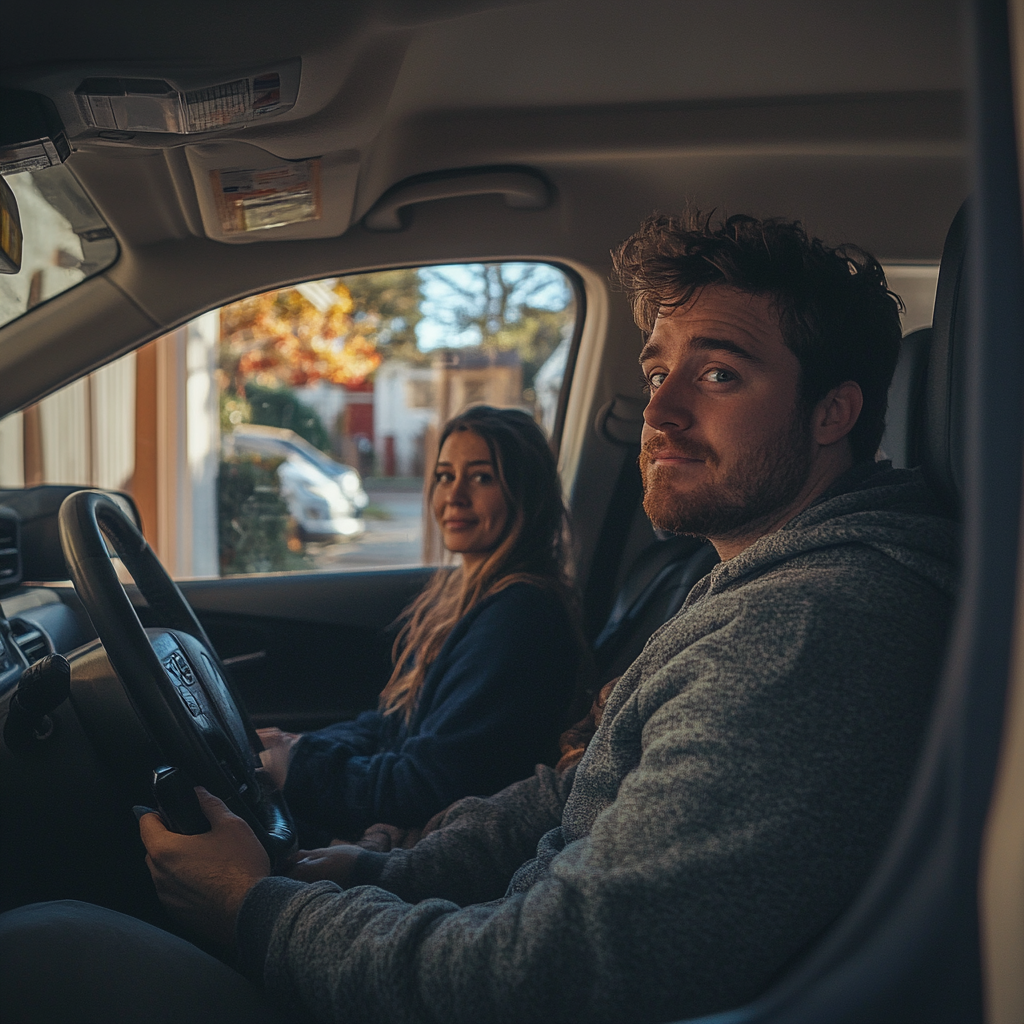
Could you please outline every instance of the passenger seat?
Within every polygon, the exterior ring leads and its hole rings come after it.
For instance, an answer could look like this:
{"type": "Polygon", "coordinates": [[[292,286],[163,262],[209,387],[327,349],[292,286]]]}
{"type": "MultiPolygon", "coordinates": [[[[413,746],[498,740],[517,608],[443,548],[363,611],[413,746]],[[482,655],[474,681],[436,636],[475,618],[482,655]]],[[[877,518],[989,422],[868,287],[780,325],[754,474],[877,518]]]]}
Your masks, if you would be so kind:
{"type": "Polygon", "coordinates": [[[595,667],[602,682],[621,674],[635,659],[651,635],[678,612],[694,584],[711,570],[720,559],[712,544],[687,536],[674,536],[653,543],[640,553],[629,568],[606,623],[594,642],[595,667]]]}

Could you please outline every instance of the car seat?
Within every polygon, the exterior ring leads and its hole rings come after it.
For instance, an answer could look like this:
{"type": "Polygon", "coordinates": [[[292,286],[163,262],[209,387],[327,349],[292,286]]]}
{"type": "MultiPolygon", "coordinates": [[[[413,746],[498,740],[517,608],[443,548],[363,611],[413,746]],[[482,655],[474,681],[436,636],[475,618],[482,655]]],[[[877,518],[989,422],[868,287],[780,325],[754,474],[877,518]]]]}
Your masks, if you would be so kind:
{"type": "Polygon", "coordinates": [[[880,457],[890,459],[895,468],[911,468],[920,466],[922,462],[925,424],[925,399],[929,352],[933,328],[925,327],[909,333],[902,339],[899,360],[889,389],[885,431],[880,444],[880,457]]]}

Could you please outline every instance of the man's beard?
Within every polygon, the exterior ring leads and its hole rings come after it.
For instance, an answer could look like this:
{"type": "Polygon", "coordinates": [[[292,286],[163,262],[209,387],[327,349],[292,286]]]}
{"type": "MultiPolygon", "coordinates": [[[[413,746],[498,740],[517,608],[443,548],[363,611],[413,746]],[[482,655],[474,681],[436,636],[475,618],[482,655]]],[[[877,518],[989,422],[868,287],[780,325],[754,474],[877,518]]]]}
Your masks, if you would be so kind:
{"type": "Polygon", "coordinates": [[[644,510],[655,527],[674,533],[716,538],[741,535],[748,529],[761,525],[768,526],[795,501],[808,478],[811,461],[809,418],[798,408],[794,413],[786,432],[740,454],[737,462],[725,477],[695,486],[684,494],[677,493],[671,484],[672,469],[655,466],[654,460],[662,449],[704,461],[712,471],[721,462],[716,452],[703,443],[687,440],[668,440],[663,434],[650,438],[644,443],[639,460],[644,486],[644,510]]]}

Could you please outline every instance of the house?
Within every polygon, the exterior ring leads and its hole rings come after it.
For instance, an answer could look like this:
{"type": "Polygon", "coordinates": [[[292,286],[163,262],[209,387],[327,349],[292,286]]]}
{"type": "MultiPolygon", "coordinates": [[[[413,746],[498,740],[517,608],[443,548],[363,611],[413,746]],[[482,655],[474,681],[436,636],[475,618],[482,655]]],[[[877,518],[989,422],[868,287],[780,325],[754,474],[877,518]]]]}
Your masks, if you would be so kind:
{"type": "Polygon", "coordinates": [[[387,361],[377,370],[375,379],[374,426],[378,472],[385,476],[420,476],[434,457],[438,429],[448,419],[473,405],[484,404],[506,407],[522,407],[522,368],[518,352],[469,348],[441,350],[435,354],[429,367],[398,360],[387,361]]]}

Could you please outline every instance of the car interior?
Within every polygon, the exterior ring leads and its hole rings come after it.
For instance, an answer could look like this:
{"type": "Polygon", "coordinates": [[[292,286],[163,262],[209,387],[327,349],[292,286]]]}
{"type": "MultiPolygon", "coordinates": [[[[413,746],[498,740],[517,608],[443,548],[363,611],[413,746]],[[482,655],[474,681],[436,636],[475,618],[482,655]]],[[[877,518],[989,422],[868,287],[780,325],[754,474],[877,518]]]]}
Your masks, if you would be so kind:
{"type": "MultiPolygon", "coordinates": [[[[72,179],[85,269],[76,284],[24,306],[0,328],[0,418],[19,411],[211,310],[270,289],[369,271],[520,260],[557,266],[574,288],[576,319],[551,438],[573,523],[578,583],[599,683],[620,675],[719,558],[709,542],[657,532],[644,514],[637,462],[644,401],[637,359],[643,341],[624,296],[609,283],[609,251],[653,211],[699,210],[792,218],[829,243],[853,242],[877,256],[908,308],[880,457],[921,469],[963,526],[961,591],[926,747],[891,844],[857,901],[754,1002],[715,1021],[1018,1021],[1024,1010],[1024,672],[1020,663],[1019,542],[1024,434],[1024,267],[1018,146],[1024,135],[1024,2],[908,0],[851,5],[805,0],[633,0],[460,0],[213,4],[176,0],[158,10],[102,0],[90,6],[22,5],[7,13],[0,83],[0,173],[57,168],[72,179]],[[217,121],[197,99],[245,82],[250,99],[217,121]],[[236,176],[284,173],[273,210],[236,176]]],[[[180,577],[172,581],[153,552],[151,525],[130,492],[53,479],[32,487],[3,481],[0,491],[0,911],[42,899],[83,898],[163,925],[130,806],[148,803],[153,766],[177,759],[227,793],[272,853],[290,843],[286,811],[239,753],[255,741],[254,727],[312,730],[373,707],[389,673],[395,619],[433,573],[434,565],[180,577]],[[40,684],[39,660],[54,652],[68,657],[72,676],[40,684]],[[188,666],[202,677],[201,698],[189,687],[188,666]]]]}

